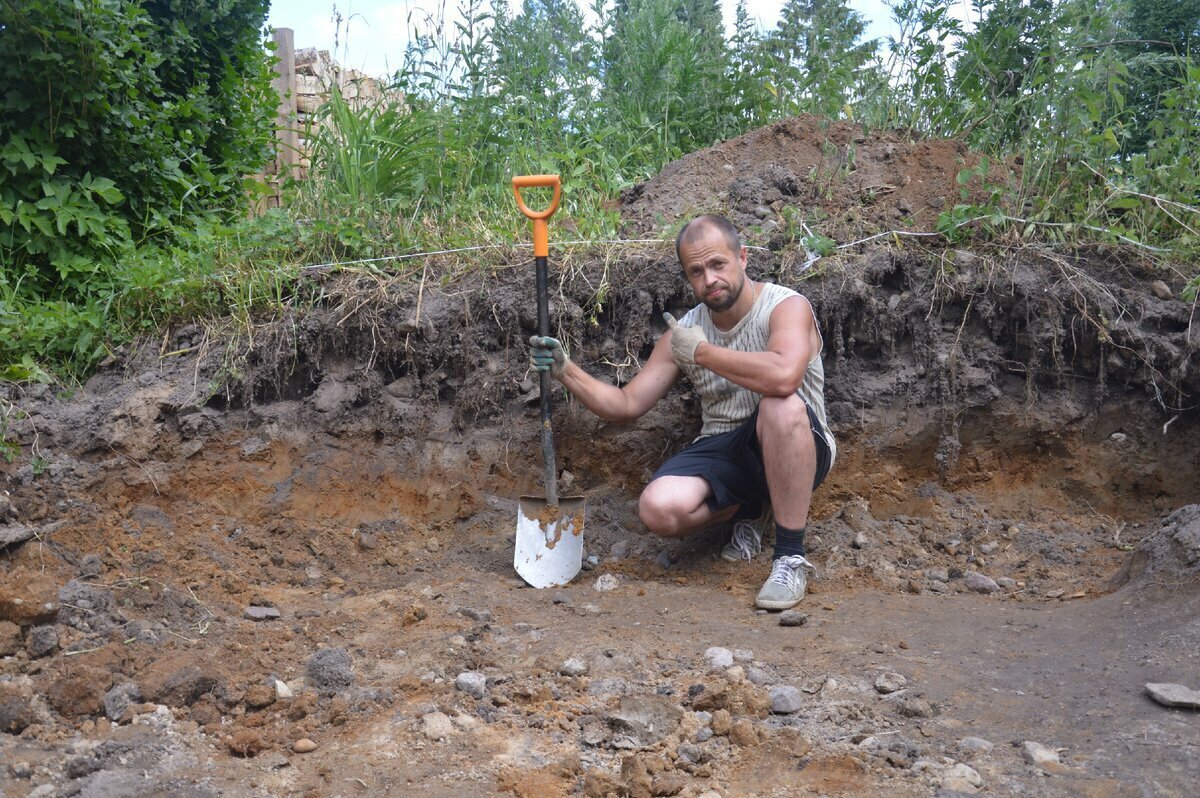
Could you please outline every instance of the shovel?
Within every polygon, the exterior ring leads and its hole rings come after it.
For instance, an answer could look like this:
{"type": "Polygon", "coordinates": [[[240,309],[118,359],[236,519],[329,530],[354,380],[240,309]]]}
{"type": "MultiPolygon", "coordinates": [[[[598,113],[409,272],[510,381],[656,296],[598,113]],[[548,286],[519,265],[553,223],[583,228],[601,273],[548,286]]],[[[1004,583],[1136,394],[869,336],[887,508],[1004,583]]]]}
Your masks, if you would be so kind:
{"type": "MultiPolygon", "coordinates": [[[[519,500],[514,559],[515,570],[531,587],[540,588],[564,585],[571,581],[581,568],[583,547],[584,501],[582,497],[559,498],[557,490],[557,473],[551,419],[552,378],[548,370],[540,373],[541,437],[546,497],[521,496],[519,500]]],[[[550,327],[547,292],[548,274],[548,220],[560,205],[561,183],[558,175],[531,175],[513,177],[513,188],[518,208],[532,221],[536,270],[536,287],[539,336],[550,336],[550,327]],[[549,208],[538,212],[531,211],[523,201],[521,188],[546,187],[554,189],[549,208]]]]}

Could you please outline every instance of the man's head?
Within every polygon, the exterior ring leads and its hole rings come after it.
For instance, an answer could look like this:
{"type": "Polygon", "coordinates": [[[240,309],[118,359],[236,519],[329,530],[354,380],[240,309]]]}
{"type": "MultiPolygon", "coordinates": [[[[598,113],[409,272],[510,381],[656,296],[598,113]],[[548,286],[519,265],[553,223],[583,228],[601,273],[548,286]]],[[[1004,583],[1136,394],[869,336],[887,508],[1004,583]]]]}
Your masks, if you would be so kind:
{"type": "Polygon", "coordinates": [[[737,302],[745,283],[746,255],[736,228],[725,218],[713,215],[705,215],[692,220],[680,232],[676,241],[677,255],[685,276],[697,297],[716,313],[727,310],[737,302]]]}

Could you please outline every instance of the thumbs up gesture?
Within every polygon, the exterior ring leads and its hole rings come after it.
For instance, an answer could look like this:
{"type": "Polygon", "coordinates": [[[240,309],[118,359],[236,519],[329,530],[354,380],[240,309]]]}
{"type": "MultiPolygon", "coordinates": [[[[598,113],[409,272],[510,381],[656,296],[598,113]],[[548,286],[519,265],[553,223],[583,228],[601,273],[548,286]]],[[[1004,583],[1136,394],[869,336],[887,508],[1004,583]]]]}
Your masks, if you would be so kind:
{"type": "Polygon", "coordinates": [[[677,364],[681,366],[695,364],[695,352],[700,343],[708,343],[705,333],[699,326],[686,327],[682,326],[669,313],[664,312],[663,317],[670,329],[672,354],[677,364]]]}

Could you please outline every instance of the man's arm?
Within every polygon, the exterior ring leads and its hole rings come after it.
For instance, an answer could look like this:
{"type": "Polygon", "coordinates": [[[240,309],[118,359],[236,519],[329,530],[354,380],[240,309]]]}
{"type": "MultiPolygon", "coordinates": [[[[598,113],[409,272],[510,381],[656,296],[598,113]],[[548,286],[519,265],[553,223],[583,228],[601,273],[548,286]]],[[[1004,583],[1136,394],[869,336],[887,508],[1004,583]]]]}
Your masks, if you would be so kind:
{"type": "Polygon", "coordinates": [[[642,416],[667,394],[682,373],[672,358],[668,337],[664,335],[656,344],[650,358],[630,382],[620,388],[597,379],[586,372],[573,361],[567,360],[563,371],[557,378],[572,395],[598,416],[608,421],[619,423],[628,423],[642,416]]]}
{"type": "Polygon", "coordinates": [[[803,381],[813,350],[811,333],[815,325],[810,304],[801,297],[790,297],[782,302],[772,311],[769,323],[769,337],[766,349],[761,352],[744,352],[727,349],[707,342],[701,342],[694,352],[695,363],[739,385],[763,396],[784,396],[794,393],[803,381]]]}

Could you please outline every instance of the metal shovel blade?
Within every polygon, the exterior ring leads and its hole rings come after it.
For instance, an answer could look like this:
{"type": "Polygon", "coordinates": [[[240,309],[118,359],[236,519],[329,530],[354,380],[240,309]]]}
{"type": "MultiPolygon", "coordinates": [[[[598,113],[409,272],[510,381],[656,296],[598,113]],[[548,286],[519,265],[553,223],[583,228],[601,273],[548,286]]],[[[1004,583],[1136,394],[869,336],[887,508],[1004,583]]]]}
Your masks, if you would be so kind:
{"type": "Polygon", "coordinates": [[[571,581],[579,571],[582,563],[585,505],[583,497],[562,498],[557,506],[549,505],[544,497],[523,496],[519,499],[514,561],[514,568],[524,581],[534,588],[542,588],[565,585],[571,581]]]}

